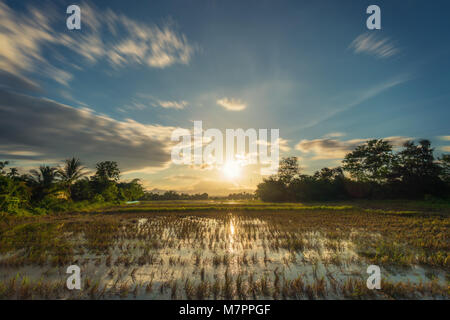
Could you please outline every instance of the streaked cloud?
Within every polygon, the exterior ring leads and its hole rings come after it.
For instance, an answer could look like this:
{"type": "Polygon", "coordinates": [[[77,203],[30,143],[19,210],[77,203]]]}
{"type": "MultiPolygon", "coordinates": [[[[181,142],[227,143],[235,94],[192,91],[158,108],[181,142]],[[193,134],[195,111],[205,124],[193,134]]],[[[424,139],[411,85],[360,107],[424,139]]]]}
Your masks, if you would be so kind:
{"type": "Polygon", "coordinates": [[[91,166],[99,161],[108,160],[117,161],[124,172],[152,172],[166,168],[170,162],[171,134],[175,127],[155,125],[146,125],[130,119],[119,121],[113,119],[105,115],[97,114],[86,108],[76,108],[47,99],[34,97],[7,91],[0,89],[0,152],[2,159],[10,159],[39,160],[44,163],[50,159],[63,159],[75,155],[91,166]]]}
{"type": "MultiPolygon", "coordinates": [[[[358,146],[363,144],[367,141],[373,138],[359,139],[353,139],[344,141],[340,140],[327,138],[319,139],[310,140],[304,139],[299,142],[294,148],[304,153],[313,153],[313,160],[328,159],[340,159],[344,158],[346,154],[350,152],[358,146]]],[[[394,147],[398,147],[402,145],[407,141],[412,140],[413,138],[397,136],[391,136],[393,137],[382,138],[385,140],[390,142],[394,147]]]]}
{"type": "Polygon", "coordinates": [[[182,100],[165,100],[159,99],[153,95],[142,93],[138,93],[135,97],[131,99],[131,102],[117,109],[119,111],[124,112],[127,110],[143,110],[148,106],[159,107],[167,109],[175,109],[179,110],[183,109],[189,105],[188,101],[182,100]]]}
{"type": "Polygon", "coordinates": [[[349,47],[354,50],[354,52],[358,54],[361,53],[372,55],[378,58],[385,58],[392,57],[400,51],[391,40],[387,37],[383,38],[374,32],[368,32],[360,35],[353,40],[349,47]]]}
{"type": "Polygon", "coordinates": [[[219,105],[226,109],[226,110],[233,111],[240,111],[244,110],[247,106],[246,104],[239,99],[230,98],[226,98],[226,97],[216,101],[218,105],[219,105]]]}
{"type": "Polygon", "coordinates": [[[71,32],[60,26],[60,16],[51,5],[30,6],[26,12],[17,12],[11,8],[4,2],[0,2],[0,19],[2,25],[0,29],[0,69],[11,74],[22,75],[32,72],[38,72],[66,86],[73,77],[69,70],[81,68],[65,59],[57,56],[55,48],[62,46],[83,57],[87,63],[95,63],[101,60],[106,60],[113,68],[118,68],[133,64],[139,64],[154,68],[164,68],[176,64],[188,64],[197,46],[189,44],[185,35],[176,31],[170,23],[160,26],[135,21],[122,14],[118,14],[111,10],[102,13],[89,3],[84,3],[80,5],[82,12],[82,32],[71,32]],[[55,60],[66,65],[56,65],[55,60]]]}
{"type": "Polygon", "coordinates": [[[450,141],[450,136],[439,136],[438,138],[441,140],[446,141],[450,141]]]}
{"type": "Polygon", "coordinates": [[[353,92],[342,100],[348,100],[344,102],[339,102],[335,105],[327,112],[317,118],[316,120],[310,121],[310,123],[302,127],[303,129],[313,127],[324,121],[325,121],[335,116],[340,113],[356,107],[361,104],[381,94],[386,91],[398,86],[412,79],[410,75],[406,74],[402,74],[397,76],[363,90],[353,92]]]}
{"type": "Polygon", "coordinates": [[[4,70],[0,70],[0,89],[1,87],[20,92],[40,92],[41,90],[40,86],[36,83],[27,78],[20,75],[14,74],[4,70]]]}

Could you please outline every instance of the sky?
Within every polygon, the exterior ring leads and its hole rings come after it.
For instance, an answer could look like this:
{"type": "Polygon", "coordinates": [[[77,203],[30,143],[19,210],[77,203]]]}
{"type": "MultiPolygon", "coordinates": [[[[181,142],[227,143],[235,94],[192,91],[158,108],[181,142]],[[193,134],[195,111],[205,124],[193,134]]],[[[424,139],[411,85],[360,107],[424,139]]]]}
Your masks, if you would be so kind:
{"type": "Polygon", "coordinates": [[[368,139],[385,138],[397,147],[409,139],[431,139],[437,155],[450,151],[450,52],[449,1],[374,1],[132,1],[109,1],[89,2],[55,1],[0,1],[0,160],[6,160],[23,172],[42,164],[57,165],[64,159],[77,156],[92,170],[98,161],[111,160],[119,162],[123,180],[139,178],[148,190],[174,190],[184,192],[207,192],[212,195],[223,195],[231,192],[252,191],[262,179],[258,164],[239,167],[239,174],[228,174],[220,166],[176,165],[171,160],[171,133],[178,128],[193,130],[193,121],[203,121],[203,129],[280,129],[280,156],[298,156],[303,172],[310,174],[321,167],[337,167],[345,154],[368,139]],[[66,7],[75,3],[81,8],[81,30],[68,30],[66,7]],[[368,30],[366,8],[373,3],[381,8],[381,30],[368,30]]]}

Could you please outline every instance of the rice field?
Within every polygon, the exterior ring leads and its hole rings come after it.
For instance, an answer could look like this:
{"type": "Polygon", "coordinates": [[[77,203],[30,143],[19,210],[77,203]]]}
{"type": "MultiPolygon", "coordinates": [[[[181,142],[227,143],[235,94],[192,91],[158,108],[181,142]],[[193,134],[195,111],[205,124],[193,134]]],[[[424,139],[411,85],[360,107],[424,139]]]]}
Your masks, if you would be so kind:
{"type": "Polygon", "coordinates": [[[168,202],[151,202],[113,207],[100,212],[63,214],[57,216],[23,217],[0,216],[0,299],[268,299],[450,299],[450,268],[449,211],[447,207],[428,206],[418,203],[402,203],[278,204],[231,201],[174,201],[168,202]],[[367,267],[373,263],[381,267],[381,290],[371,290],[366,287],[367,267]],[[81,290],[68,290],[66,268],[71,265],[78,265],[81,270],[81,290]]]}

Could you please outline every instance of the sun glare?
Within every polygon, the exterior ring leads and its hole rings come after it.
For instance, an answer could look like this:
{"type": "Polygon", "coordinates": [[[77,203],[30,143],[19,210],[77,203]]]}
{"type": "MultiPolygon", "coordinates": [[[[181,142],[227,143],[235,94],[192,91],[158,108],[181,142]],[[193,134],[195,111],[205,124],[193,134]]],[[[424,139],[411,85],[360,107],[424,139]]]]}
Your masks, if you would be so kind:
{"type": "Polygon", "coordinates": [[[228,162],[224,165],[222,169],[225,176],[230,179],[238,178],[240,176],[241,172],[241,167],[237,162],[231,161],[233,162],[228,162]]]}

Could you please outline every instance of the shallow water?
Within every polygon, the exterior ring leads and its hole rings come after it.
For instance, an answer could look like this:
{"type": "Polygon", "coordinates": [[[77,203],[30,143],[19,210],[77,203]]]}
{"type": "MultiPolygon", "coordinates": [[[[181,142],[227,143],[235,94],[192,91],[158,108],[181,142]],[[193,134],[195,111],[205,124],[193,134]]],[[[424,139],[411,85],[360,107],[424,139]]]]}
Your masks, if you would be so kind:
{"type": "MultiPolygon", "coordinates": [[[[34,243],[24,243],[23,248],[4,253],[0,256],[1,270],[0,281],[6,284],[16,277],[19,284],[26,276],[27,282],[34,283],[39,281],[56,284],[53,294],[58,298],[136,298],[140,299],[231,298],[239,299],[252,298],[283,298],[287,299],[298,298],[351,298],[354,281],[365,284],[369,262],[358,254],[358,242],[380,238],[379,234],[353,229],[342,232],[341,237],[329,237],[327,232],[320,230],[296,228],[293,220],[286,219],[285,224],[275,224],[269,219],[230,213],[219,213],[217,217],[187,216],[175,217],[144,215],[140,217],[122,218],[109,224],[99,224],[97,232],[84,230],[93,226],[76,222],[57,226],[65,232],[52,235],[72,248],[70,262],[56,265],[49,262],[55,254],[50,247],[46,253],[49,260],[42,265],[30,263],[25,259],[18,265],[3,263],[26,255],[34,243]],[[64,288],[68,276],[65,271],[70,263],[81,267],[82,291],[70,291],[64,288]]],[[[416,286],[427,284],[446,286],[448,276],[444,269],[415,265],[404,267],[386,264],[380,266],[383,281],[391,283],[406,283],[416,286]]],[[[425,291],[414,293],[416,298],[449,298],[425,291]]],[[[372,292],[366,297],[375,298],[387,298],[382,294],[372,292]]],[[[35,293],[31,298],[43,298],[35,293]]],[[[358,297],[363,294],[358,291],[358,297]]]]}

